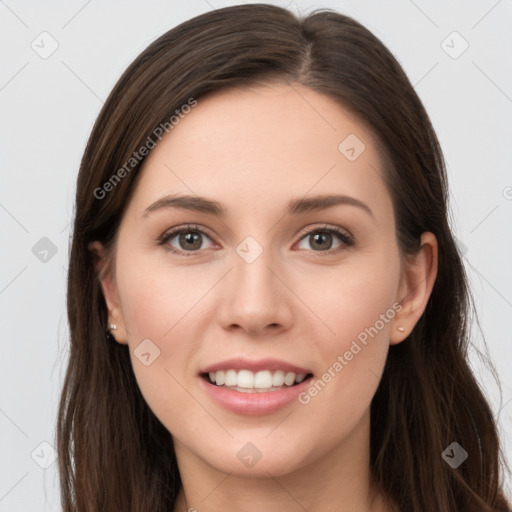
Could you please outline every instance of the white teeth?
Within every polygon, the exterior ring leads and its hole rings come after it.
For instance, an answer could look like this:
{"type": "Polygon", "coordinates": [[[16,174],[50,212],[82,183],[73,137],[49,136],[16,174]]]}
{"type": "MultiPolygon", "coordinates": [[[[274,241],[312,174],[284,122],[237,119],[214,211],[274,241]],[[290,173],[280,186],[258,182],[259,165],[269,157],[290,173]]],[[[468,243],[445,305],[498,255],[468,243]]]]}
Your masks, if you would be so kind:
{"type": "Polygon", "coordinates": [[[254,386],[252,387],[259,388],[268,388],[272,387],[272,375],[270,371],[260,371],[255,374],[254,379],[254,386]]]}
{"type": "Polygon", "coordinates": [[[287,386],[290,386],[294,384],[295,382],[295,378],[296,374],[292,372],[288,372],[285,376],[284,381],[287,386]]]}
{"type": "Polygon", "coordinates": [[[276,387],[281,386],[283,386],[285,382],[285,375],[283,371],[278,370],[273,373],[272,378],[272,385],[276,387]]]}
{"type": "Polygon", "coordinates": [[[254,373],[248,370],[241,370],[238,372],[237,379],[237,384],[235,384],[239,387],[246,388],[254,388],[254,373]]]}
{"type": "Polygon", "coordinates": [[[237,386],[237,372],[234,370],[227,370],[225,373],[225,380],[224,385],[229,386],[237,386]]]}
{"type": "Polygon", "coordinates": [[[296,374],[293,372],[284,372],[280,370],[274,371],[267,370],[255,372],[246,369],[238,370],[231,369],[224,371],[209,372],[209,379],[218,386],[235,387],[246,389],[268,389],[279,388],[285,386],[291,386],[304,380],[307,374],[296,374]]]}

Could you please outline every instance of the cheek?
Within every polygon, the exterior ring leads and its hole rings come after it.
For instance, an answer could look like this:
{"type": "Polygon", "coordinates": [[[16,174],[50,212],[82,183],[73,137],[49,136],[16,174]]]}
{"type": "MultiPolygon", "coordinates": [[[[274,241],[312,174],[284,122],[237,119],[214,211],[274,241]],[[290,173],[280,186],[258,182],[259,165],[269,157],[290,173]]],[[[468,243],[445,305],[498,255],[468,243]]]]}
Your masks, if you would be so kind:
{"type": "Polygon", "coordinates": [[[396,313],[394,307],[399,280],[400,268],[398,254],[391,251],[375,251],[360,258],[347,259],[347,263],[331,269],[327,272],[318,273],[315,279],[308,281],[303,293],[310,300],[311,308],[322,321],[326,328],[322,337],[317,339],[319,353],[326,353],[326,344],[333,349],[327,351],[331,357],[335,351],[348,350],[351,340],[358,338],[364,342],[365,334],[369,328],[376,326],[379,339],[387,338],[391,321],[396,313]]]}
{"type": "Polygon", "coordinates": [[[133,251],[125,250],[124,253],[133,255],[128,259],[120,257],[117,264],[117,283],[124,319],[129,335],[130,344],[135,345],[139,339],[149,338],[162,342],[170,338],[175,327],[181,322],[188,320],[187,315],[192,309],[206,289],[205,278],[198,273],[181,269],[176,266],[169,266],[164,258],[157,258],[141,253],[137,255],[137,247],[133,251]]]}
{"type": "Polygon", "coordinates": [[[200,300],[212,286],[212,276],[203,272],[183,271],[175,267],[171,268],[166,265],[165,261],[158,265],[148,257],[136,256],[136,251],[125,250],[123,254],[131,254],[130,258],[119,258],[116,265],[117,271],[117,284],[125,324],[128,334],[128,342],[133,370],[141,392],[150,408],[169,430],[173,430],[173,420],[176,410],[183,410],[191,406],[190,396],[187,391],[190,387],[190,362],[200,348],[202,327],[211,318],[205,318],[200,300]]]}
{"type": "Polygon", "coordinates": [[[361,417],[370,404],[381,377],[389,346],[389,335],[392,323],[400,307],[395,300],[400,268],[398,259],[382,253],[367,259],[366,264],[348,265],[335,271],[317,283],[319,287],[312,297],[313,304],[329,330],[325,329],[323,335],[315,338],[313,351],[321,357],[323,365],[313,384],[298,400],[309,410],[319,424],[334,424],[338,427],[326,431],[326,437],[339,435],[338,426],[343,425],[348,428],[361,417]]]}
{"type": "Polygon", "coordinates": [[[148,406],[169,431],[174,431],[180,420],[176,418],[176,410],[186,410],[190,405],[190,395],[185,390],[190,386],[185,377],[191,355],[197,348],[198,334],[184,328],[186,319],[183,299],[178,298],[173,288],[165,287],[162,280],[155,282],[146,279],[143,286],[133,287],[134,293],[125,296],[126,302],[123,307],[128,329],[128,342],[133,370],[139,388],[148,406]]]}

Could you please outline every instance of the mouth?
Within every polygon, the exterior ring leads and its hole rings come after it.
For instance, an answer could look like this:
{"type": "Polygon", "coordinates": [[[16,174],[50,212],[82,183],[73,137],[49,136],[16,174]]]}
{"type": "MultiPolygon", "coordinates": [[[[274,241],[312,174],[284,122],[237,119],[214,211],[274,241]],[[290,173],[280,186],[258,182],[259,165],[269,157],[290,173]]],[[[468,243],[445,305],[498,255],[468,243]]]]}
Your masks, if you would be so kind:
{"type": "Polygon", "coordinates": [[[252,416],[271,414],[297,403],[299,396],[310,386],[313,379],[313,374],[309,369],[292,364],[284,360],[269,358],[257,360],[243,357],[236,357],[204,367],[199,371],[198,376],[200,387],[209,398],[217,405],[228,411],[239,415],[252,416]]]}
{"type": "Polygon", "coordinates": [[[265,370],[254,372],[247,369],[228,369],[199,374],[206,382],[216,387],[242,393],[265,393],[282,391],[288,388],[292,388],[313,377],[313,373],[298,373],[290,371],[276,370],[265,370]]]}

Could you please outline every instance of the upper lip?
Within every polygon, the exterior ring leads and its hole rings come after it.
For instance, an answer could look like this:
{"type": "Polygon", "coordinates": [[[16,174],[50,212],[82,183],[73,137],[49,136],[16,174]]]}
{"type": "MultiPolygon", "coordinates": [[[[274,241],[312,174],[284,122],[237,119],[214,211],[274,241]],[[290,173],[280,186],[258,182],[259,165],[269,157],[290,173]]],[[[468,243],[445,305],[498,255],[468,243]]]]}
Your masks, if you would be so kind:
{"type": "Polygon", "coordinates": [[[269,358],[256,360],[252,360],[240,357],[227,360],[210,365],[203,368],[199,373],[208,373],[217,371],[233,369],[238,370],[246,369],[255,372],[267,370],[275,371],[280,370],[284,372],[292,372],[298,374],[304,374],[313,373],[309,370],[280,360],[269,358]]]}

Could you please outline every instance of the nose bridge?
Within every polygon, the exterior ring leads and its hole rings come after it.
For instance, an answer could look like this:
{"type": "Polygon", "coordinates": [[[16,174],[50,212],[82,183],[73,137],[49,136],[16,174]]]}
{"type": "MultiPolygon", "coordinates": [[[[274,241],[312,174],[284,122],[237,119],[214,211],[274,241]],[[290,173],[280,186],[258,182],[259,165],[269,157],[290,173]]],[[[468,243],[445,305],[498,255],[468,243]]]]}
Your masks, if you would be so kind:
{"type": "Polygon", "coordinates": [[[274,276],[268,267],[272,268],[272,252],[271,248],[259,243],[253,236],[247,236],[236,248],[236,254],[234,260],[234,269],[232,278],[235,282],[235,293],[238,297],[238,300],[250,305],[252,301],[258,302],[260,300],[268,301],[271,297],[276,295],[275,289],[277,284],[274,276]]]}
{"type": "Polygon", "coordinates": [[[273,252],[270,247],[266,247],[253,237],[248,236],[236,247],[233,259],[233,268],[228,277],[231,281],[228,287],[228,296],[225,296],[221,310],[222,321],[225,327],[236,324],[249,331],[257,331],[271,325],[278,325],[282,327],[290,322],[291,313],[283,285],[275,275],[274,267],[279,267],[278,263],[272,260],[273,252]]]}

